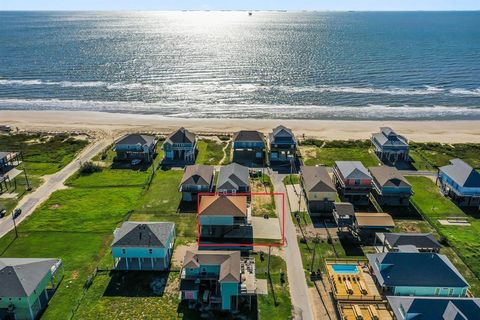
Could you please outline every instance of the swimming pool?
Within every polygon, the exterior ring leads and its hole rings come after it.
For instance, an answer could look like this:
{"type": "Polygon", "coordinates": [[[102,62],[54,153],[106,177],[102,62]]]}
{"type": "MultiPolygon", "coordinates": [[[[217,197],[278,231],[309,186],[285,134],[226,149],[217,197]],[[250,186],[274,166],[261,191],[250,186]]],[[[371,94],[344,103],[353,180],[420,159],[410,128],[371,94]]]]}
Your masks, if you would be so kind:
{"type": "Polygon", "coordinates": [[[333,264],[332,267],[333,272],[337,273],[338,274],[357,274],[359,271],[356,265],[350,264],[333,264]]]}

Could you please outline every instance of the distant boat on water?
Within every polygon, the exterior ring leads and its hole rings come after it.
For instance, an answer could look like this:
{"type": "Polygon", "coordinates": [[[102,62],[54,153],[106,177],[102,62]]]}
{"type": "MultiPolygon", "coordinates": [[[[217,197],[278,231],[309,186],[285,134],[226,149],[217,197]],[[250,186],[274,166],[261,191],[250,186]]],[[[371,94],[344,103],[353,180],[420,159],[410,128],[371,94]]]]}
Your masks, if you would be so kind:
{"type": "Polygon", "coordinates": [[[248,12],[248,15],[251,16],[254,14],[252,12],[248,12]]]}

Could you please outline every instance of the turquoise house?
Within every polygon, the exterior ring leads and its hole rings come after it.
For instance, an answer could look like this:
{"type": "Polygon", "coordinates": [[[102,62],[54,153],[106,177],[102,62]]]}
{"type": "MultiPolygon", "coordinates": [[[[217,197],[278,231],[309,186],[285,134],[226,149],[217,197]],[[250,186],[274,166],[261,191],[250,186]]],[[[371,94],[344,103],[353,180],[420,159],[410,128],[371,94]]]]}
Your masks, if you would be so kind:
{"type": "Polygon", "coordinates": [[[446,256],[435,253],[405,252],[386,252],[388,253],[367,254],[371,269],[375,277],[376,282],[383,292],[388,295],[409,296],[431,296],[454,297],[462,297],[466,296],[469,285],[460,273],[453,265],[446,256]]]}
{"type": "Polygon", "coordinates": [[[182,300],[187,300],[195,304],[200,303],[216,309],[227,310],[238,308],[239,299],[240,295],[253,296],[256,292],[255,268],[254,259],[241,259],[241,255],[239,251],[187,251],[184,260],[181,275],[181,279],[180,288],[182,300]]]}
{"type": "Polygon", "coordinates": [[[439,168],[438,179],[442,193],[447,196],[448,196],[456,203],[460,206],[475,207],[480,207],[480,173],[479,173],[469,165],[460,159],[454,159],[450,160],[450,164],[439,168]]]}
{"type": "Polygon", "coordinates": [[[48,302],[54,293],[63,276],[63,265],[60,259],[7,258],[6,258],[0,258],[0,319],[32,320],[38,318],[48,305],[48,302]]]}
{"type": "Polygon", "coordinates": [[[372,177],[373,185],[372,194],[380,205],[391,206],[409,206],[410,197],[413,194],[412,187],[406,178],[401,174],[399,170],[394,167],[386,166],[380,166],[378,167],[370,167],[369,170],[372,177]]]}
{"type": "Polygon", "coordinates": [[[114,239],[111,246],[114,263],[114,268],[118,270],[153,270],[160,271],[169,269],[175,238],[175,224],[170,222],[131,222],[129,221],[122,224],[122,226],[114,231],[114,239]]]}

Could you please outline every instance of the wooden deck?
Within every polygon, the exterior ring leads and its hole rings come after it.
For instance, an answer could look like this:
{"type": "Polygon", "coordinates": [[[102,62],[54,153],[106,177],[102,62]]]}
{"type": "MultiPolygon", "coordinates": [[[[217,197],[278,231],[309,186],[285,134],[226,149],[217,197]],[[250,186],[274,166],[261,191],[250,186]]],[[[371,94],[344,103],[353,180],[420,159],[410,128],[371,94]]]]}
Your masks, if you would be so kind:
{"type": "Polygon", "coordinates": [[[340,303],[338,307],[340,314],[342,320],[355,320],[359,319],[366,320],[393,320],[393,316],[391,312],[387,308],[386,304],[380,303],[360,303],[356,304],[352,303],[340,303]]]}

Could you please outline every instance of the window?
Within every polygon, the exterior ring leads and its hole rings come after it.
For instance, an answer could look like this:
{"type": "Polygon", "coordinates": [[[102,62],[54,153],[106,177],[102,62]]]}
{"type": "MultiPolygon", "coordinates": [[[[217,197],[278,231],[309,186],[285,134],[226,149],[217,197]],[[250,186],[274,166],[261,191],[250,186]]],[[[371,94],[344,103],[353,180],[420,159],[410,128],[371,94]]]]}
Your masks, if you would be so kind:
{"type": "Polygon", "coordinates": [[[126,254],[126,249],[124,248],[121,249],[122,253],[122,254],[126,254]]]}
{"type": "Polygon", "coordinates": [[[438,296],[440,293],[440,288],[436,288],[435,291],[435,296],[438,296]]]}
{"type": "Polygon", "coordinates": [[[359,179],[355,179],[355,185],[360,185],[361,184],[361,180],[359,179]]]}
{"type": "Polygon", "coordinates": [[[148,249],[149,253],[149,254],[153,254],[153,249],[148,249]]]}
{"type": "Polygon", "coordinates": [[[448,294],[449,296],[453,296],[454,292],[454,289],[452,288],[450,288],[448,294]]]}

